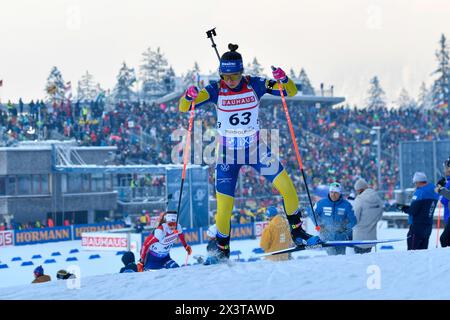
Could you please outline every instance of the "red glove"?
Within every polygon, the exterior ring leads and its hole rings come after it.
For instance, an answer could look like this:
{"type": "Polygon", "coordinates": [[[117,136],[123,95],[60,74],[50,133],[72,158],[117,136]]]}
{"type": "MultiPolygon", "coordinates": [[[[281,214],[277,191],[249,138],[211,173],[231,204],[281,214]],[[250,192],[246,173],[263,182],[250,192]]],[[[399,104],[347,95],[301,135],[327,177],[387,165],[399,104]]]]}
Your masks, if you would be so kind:
{"type": "Polygon", "coordinates": [[[277,68],[272,71],[274,79],[278,81],[284,81],[286,78],[286,74],[281,68],[277,68]]]}
{"type": "Polygon", "coordinates": [[[192,254],[192,248],[188,245],[186,245],[185,248],[189,256],[190,255],[192,254]]]}
{"type": "Polygon", "coordinates": [[[186,91],[186,96],[190,98],[191,99],[195,100],[197,98],[198,94],[198,88],[197,90],[196,86],[190,86],[186,91]]]}
{"type": "Polygon", "coordinates": [[[144,270],[144,266],[142,262],[140,260],[137,264],[137,268],[138,272],[143,272],[144,270]]]}

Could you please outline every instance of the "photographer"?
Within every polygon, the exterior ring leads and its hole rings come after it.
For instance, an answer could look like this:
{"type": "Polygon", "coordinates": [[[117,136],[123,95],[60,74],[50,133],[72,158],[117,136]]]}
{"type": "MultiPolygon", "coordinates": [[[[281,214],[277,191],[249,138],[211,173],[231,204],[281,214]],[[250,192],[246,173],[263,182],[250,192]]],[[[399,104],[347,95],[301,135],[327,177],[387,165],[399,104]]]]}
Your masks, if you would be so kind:
{"type": "Polygon", "coordinates": [[[416,189],[413,195],[411,205],[409,206],[401,205],[399,206],[401,210],[409,215],[410,228],[408,234],[408,238],[407,242],[409,250],[427,249],[430,235],[431,235],[434,211],[439,197],[435,191],[435,187],[432,183],[428,183],[426,175],[422,172],[416,172],[413,178],[413,182],[416,186],[416,189]]]}
{"type": "MultiPolygon", "coordinates": [[[[266,215],[269,220],[269,224],[263,229],[260,241],[260,247],[266,252],[271,252],[289,248],[294,245],[291,240],[289,227],[288,222],[278,210],[276,207],[271,206],[267,208],[266,215]]],[[[266,259],[273,261],[280,261],[287,260],[291,259],[291,255],[288,253],[284,254],[267,256],[266,259]]]]}

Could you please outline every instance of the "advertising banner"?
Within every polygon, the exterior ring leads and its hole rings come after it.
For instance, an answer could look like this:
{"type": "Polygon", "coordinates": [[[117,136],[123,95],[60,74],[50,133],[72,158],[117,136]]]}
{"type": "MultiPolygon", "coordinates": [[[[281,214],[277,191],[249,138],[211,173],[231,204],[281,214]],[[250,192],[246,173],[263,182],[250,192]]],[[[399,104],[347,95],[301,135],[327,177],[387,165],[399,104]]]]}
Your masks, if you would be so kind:
{"type": "Polygon", "coordinates": [[[81,244],[84,250],[98,250],[117,251],[128,250],[128,235],[125,233],[105,233],[97,232],[99,233],[91,232],[86,233],[82,233],[81,244]]]}
{"type": "Polygon", "coordinates": [[[12,231],[0,231],[0,247],[3,247],[10,246],[14,245],[14,235],[12,231]]]}
{"type": "Polygon", "coordinates": [[[73,240],[78,240],[82,238],[82,233],[87,232],[96,232],[109,230],[116,229],[125,228],[125,224],[122,222],[118,222],[116,223],[111,223],[93,224],[79,225],[75,225],[73,226],[74,230],[74,235],[73,240]]]}
{"type": "Polygon", "coordinates": [[[72,240],[71,227],[67,225],[67,227],[41,228],[25,230],[15,230],[15,246],[24,245],[42,243],[52,242],[65,241],[72,240]]]}

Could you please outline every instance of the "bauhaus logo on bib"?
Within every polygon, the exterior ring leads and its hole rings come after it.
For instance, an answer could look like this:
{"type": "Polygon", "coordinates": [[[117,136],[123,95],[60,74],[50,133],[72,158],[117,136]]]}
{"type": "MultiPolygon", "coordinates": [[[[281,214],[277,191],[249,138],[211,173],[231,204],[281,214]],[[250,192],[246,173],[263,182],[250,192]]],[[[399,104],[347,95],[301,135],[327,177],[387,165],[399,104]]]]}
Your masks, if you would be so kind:
{"type": "Polygon", "coordinates": [[[222,106],[233,106],[251,103],[256,101],[255,97],[253,95],[251,96],[241,98],[229,99],[223,99],[222,102],[222,106]]]}

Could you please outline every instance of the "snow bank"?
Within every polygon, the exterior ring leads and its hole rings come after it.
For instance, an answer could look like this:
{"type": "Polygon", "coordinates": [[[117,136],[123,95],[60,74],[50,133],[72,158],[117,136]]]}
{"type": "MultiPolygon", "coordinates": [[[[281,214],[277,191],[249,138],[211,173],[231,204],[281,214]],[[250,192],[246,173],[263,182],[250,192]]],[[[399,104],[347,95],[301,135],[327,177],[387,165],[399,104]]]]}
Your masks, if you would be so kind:
{"type": "MultiPolygon", "coordinates": [[[[90,276],[82,271],[80,289],[69,289],[65,281],[53,281],[48,283],[1,288],[0,295],[3,299],[167,299],[172,300],[185,299],[189,300],[206,299],[294,299],[298,300],[307,299],[450,299],[450,293],[447,287],[450,280],[450,248],[433,248],[424,251],[383,250],[364,255],[326,256],[322,250],[313,250],[297,255],[295,260],[280,262],[263,261],[251,262],[233,262],[227,264],[208,266],[195,265],[171,270],[160,270],[151,272],[90,276]]],[[[257,240],[235,242],[251,248],[256,244],[257,240]]],[[[177,261],[184,260],[184,252],[177,247],[176,257],[177,261]]],[[[197,247],[197,254],[202,249],[197,247]]]]}

